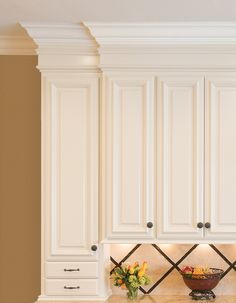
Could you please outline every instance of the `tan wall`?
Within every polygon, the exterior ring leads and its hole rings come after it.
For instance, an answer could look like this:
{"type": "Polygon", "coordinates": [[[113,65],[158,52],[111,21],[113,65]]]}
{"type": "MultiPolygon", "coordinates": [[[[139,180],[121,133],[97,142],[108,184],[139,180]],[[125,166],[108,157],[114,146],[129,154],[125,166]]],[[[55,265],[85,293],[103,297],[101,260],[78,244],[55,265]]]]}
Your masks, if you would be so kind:
{"type": "Polygon", "coordinates": [[[0,56],[0,303],[33,303],[40,292],[40,74],[36,69],[37,60],[36,56],[0,56]]]}

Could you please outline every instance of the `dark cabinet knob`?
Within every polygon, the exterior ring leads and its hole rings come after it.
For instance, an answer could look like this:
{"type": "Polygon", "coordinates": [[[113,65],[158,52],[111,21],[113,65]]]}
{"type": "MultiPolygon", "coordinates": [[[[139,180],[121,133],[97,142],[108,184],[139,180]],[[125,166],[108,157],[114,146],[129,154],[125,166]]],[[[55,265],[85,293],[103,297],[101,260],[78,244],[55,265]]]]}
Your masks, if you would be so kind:
{"type": "Polygon", "coordinates": [[[147,225],[148,228],[152,228],[153,227],[153,223],[152,222],[148,222],[147,225]]]}
{"type": "Polygon", "coordinates": [[[198,228],[203,228],[203,226],[204,226],[202,222],[199,222],[197,225],[198,228]]]}
{"type": "Polygon", "coordinates": [[[205,223],[205,228],[209,229],[211,226],[212,225],[208,222],[205,223]]]}
{"type": "Polygon", "coordinates": [[[96,251],[98,247],[96,246],[98,245],[92,245],[91,248],[92,251],[96,251]]]}

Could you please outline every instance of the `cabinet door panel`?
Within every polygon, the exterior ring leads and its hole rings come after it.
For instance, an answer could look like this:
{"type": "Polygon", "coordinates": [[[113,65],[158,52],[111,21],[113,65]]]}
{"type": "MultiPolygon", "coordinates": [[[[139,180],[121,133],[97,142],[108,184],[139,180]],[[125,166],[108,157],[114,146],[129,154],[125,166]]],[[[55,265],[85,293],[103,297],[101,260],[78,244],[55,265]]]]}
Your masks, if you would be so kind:
{"type": "Polygon", "coordinates": [[[155,113],[153,87],[153,79],[142,79],[130,76],[126,78],[113,77],[105,79],[106,91],[105,103],[103,105],[103,144],[104,184],[104,209],[105,217],[104,221],[105,239],[124,239],[153,238],[154,233],[154,229],[147,229],[147,221],[153,221],[154,187],[154,173],[155,169],[154,160],[155,139],[154,132],[155,127],[154,122],[155,113]]]}
{"type": "Polygon", "coordinates": [[[50,176],[47,181],[50,182],[50,189],[45,183],[43,200],[46,210],[48,229],[51,231],[46,234],[48,253],[48,257],[79,256],[91,256],[91,245],[98,241],[97,232],[98,177],[98,79],[83,78],[78,75],[68,76],[66,78],[60,77],[46,77],[44,82],[48,96],[44,105],[44,117],[46,121],[44,132],[44,136],[47,141],[43,145],[47,154],[46,159],[50,159],[50,163],[45,163],[44,169],[48,171],[50,176]]]}
{"type": "Polygon", "coordinates": [[[206,221],[211,222],[211,227],[205,235],[210,238],[222,238],[236,239],[236,162],[236,77],[230,76],[222,75],[217,77],[208,77],[206,84],[206,94],[207,98],[206,107],[206,192],[206,221]]]}
{"type": "Polygon", "coordinates": [[[173,76],[166,76],[159,79],[158,92],[158,133],[157,137],[158,153],[158,165],[157,169],[158,173],[157,187],[158,197],[158,234],[160,238],[181,239],[188,239],[201,238],[203,231],[197,228],[197,223],[203,221],[203,164],[204,158],[203,154],[204,150],[204,100],[203,79],[190,76],[177,75],[173,76]]]}

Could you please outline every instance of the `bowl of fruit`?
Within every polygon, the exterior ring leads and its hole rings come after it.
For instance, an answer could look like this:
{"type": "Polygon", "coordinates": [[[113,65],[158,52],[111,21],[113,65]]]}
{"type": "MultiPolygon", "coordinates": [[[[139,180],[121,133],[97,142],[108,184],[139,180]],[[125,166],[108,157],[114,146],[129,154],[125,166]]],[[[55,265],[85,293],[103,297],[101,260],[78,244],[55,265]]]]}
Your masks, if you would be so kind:
{"type": "Polygon", "coordinates": [[[195,299],[199,297],[199,299],[208,299],[215,298],[215,294],[211,291],[217,286],[221,278],[224,271],[222,269],[212,268],[200,266],[195,267],[189,266],[185,266],[180,272],[183,278],[184,283],[193,291],[189,294],[195,299]]]}

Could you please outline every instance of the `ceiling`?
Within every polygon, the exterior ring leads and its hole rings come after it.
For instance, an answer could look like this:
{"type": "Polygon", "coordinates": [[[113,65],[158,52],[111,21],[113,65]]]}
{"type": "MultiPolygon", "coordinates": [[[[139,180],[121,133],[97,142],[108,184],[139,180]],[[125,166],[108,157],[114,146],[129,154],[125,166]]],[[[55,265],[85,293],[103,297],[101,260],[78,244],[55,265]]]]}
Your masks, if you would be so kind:
{"type": "Polygon", "coordinates": [[[0,0],[0,36],[22,36],[26,35],[25,31],[21,28],[18,22],[22,21],[33,22],[55,23],[62,22],[76,23],[82,21],[105,21],[110,22],[114,21],[119,22],[125,21],[130,22],[140,21],[145,22],[172,21],[236,21],[236,0],[0,0]]]}

